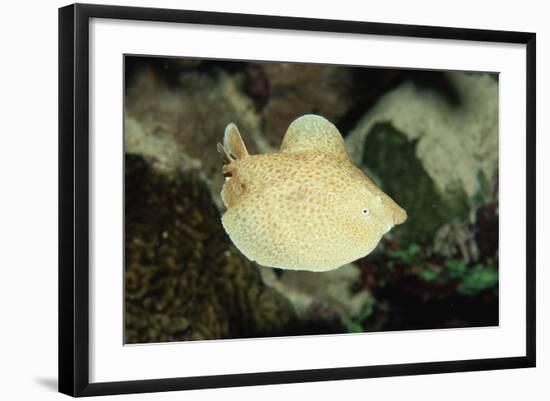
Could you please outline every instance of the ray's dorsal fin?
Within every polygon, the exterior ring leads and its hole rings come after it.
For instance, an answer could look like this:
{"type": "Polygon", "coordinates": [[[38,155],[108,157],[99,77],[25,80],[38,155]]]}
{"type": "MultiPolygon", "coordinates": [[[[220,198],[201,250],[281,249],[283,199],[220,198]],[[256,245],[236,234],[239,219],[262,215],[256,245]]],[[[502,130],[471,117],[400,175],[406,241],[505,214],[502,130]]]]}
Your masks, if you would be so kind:
{"type": "Polygon", "coordinates": [[[297,152],[315,150],[340,158],[348,158],[343,137],[335,126],[323,117],[317,115],[309,114],[298,118],[291,123],[286,132],[281,147],[281,152],[297,152]]]}
{"type": "Polygon", "coordinates": [[[226,154],[231,160],[240,159],[249,155],[240,133],[237,127],[233,122],[227,125],[224,133],[223,148],[226,154]]]}

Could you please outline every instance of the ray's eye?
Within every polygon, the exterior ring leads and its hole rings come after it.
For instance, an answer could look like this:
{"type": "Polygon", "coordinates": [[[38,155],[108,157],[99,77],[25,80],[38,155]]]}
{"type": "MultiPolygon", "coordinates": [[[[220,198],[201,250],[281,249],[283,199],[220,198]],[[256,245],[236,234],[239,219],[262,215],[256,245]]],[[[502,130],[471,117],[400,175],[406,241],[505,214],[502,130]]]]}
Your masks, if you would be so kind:
{"type": "Polygon", "coordinates": [[[363,215],[369,215],[369,210],[366,208],[365,207],[362,211],[363,215]]]}

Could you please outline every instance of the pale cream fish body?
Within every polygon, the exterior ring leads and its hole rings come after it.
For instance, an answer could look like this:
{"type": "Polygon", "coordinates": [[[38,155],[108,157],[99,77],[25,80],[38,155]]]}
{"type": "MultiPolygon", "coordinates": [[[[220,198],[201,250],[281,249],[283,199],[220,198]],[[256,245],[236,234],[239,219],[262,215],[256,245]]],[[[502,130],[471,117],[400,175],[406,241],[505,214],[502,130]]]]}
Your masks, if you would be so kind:
{"type": "Polygon", "coordinates": [[[249,155],[236,126],[232,123],[227,126],[224,137],[224,145],[218,145],[218,150],[224,154],[226,163],[223,169],[226,179],[221,195],[227,210],[222,217],[222,224],[236,247],[249,259],[265,266],[296,270],[323,271],[332,270],[369,254],[392,227],[405,221],[407,217],[406,212],[381,190],[350,161],[341,135],[334,125],[322,117],[314,115],[305,115],[295,120],[288,128],[278,154],[249,155]]]}

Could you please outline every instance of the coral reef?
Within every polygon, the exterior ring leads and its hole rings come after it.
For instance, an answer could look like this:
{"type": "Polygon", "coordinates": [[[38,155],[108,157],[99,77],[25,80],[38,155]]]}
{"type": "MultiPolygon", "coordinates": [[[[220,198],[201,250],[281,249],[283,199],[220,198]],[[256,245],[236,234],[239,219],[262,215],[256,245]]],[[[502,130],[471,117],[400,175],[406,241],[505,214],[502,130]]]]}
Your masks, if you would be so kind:
{"type": "Polygon", "coordinates": [[[142,57],[126,57],[125,78],[126,224],[125,342],[130,343],[432,328],[485,326],[498,324],[498,78],[495,74],[381,69],[324,65],[142,57]],[[379,187],[408,211],[408,222],[393,229],[370,256],[331,272],[315,273],[261,267],[248,261],[230,242],[221,226],[220,214],[225,210],[219,196],[224,181],[216,143],[221,141],[226,124],[236,122],[251,154],[277,151],[289,122],[306,113],[318,113],[329,119],[341,131],[354,163],[360,165],[379,187]]]}
{"type": "Polygon", "coordinates": [[[479,206],[492,200],[498,171],[498,83],[488,74],[445,73],[445,91],[422,87],[408,81],[387,94],[364,116],[346,139],[348,149],[354,160],[379,179],[382,188],[408,211],[410,217],[408,222],[394,232],[405,241],[415,241],[422,244],[431,244],[437,232],[443,225],[466,221],[479,206]]]}
{"type": "Polygon", "coordinates": [[[469,262],[462,259],[444,258],[440,255],[429,252],[415,243],[401,249],[394,244],[387,244],[386,251],[362,260],[358,264],[362,274],[362,286],[371,293],[375,301],[362,320],[358,322],[363,331],[393,330],[462,327],[489,326],[498,324],[498,276],[497,261],[491,258],[469,262]]]}
{"type": "Polygon", "coordinates": [[[293,308],[282,296],[263,284],[258,268],[240,256],[230,243],[219,222],[219,214],[211,199],[208,189],[195,173],[176,173],[171,176],[157,172],[140,156],[126,156],[126,182],[125,217],[126,221],[125,320],[125,343],[134,343],[247,337],[283,334],[293,325],[294,315],[293,308]]]}
{"type": "Polygon", "coordinates": [[[358,324],[365,330],[416,329],[434,327],[464,327],[498,324],[498,82],[488,74],[446,73],[437,77],[439,84],[424,86],[413,80],[407,81],[381,98],[377,104],[366,113],[346,139],[350,154],[368,173],[373,174],[381,188],[405,208],[409,216],[407,223],[396,228],[374,256],[359,261],[364,288],[368,289],[376,300],[375,304],[358,324]],[[418,314],[419,309],[431,315],[418,314]]]}
{"type": "Polygon", "coordinates": [[[278,148],[289,123],[302,115],[312,113],[321,115],[331,121],[336,121],[350,109],[353,103],[351,94],[353,87],[352,70],[348,68],[311,64],[273,63],[267,63],[257,66],[263,73],[270,86],[270,95],[262,112],[263,122],[263,133],[269,144],[274,148],[278,148]]]}
{"type": "Polygon", "coordinates": [[[326,321],[342,319],[344,324],[349,320],[358,318],[369,305],[373,302],[373,298],[369,291],[354,292],[354,287],[360,280],[360,269],[352,263],[338,269],[321,274],[305,271],[285,271],[277,274],[275,269],[260,267],[264,283],[287,297],[294,307],[298,319],[312,319],[326,321]]]}
{"type": "Polygon", "coordinates": [[[415,144],[415,153],[438,190],[445,192],[452,189],[458,184],[470,198],[482,189],[479,177],[480,172],[488,182],[495,176],[498,168],[498,83],[489,74],[461,73],[445,73],[447,90],[452,92],[451,96],[440,90],[420,87],[411,82],[407,82],[382,97],[376,105],[358,123],[347,139],[352,158],[357,162],[361,162],[370,133],[379,124],[389,123],[393,129],[405,136],[408,141],[415,144]]]}
{"type": "Polygon", "coordinates": [[[253,101],[240,91],[244,78],[243,74],[232,75],[222,70],[215,69],[206,73],[199,71],[188,71],[181,73],[175,85],[167,85],[152,68],[145,68],[134,77],[133,83],[127,90],[125,101],[125,144],[127,153],[140,154],[153,161],[160,168],[168,171],[193,169],[200,172],[208,182],[215,200],[219,203],[219,193],[223,180],[220,171],[220,159],[215,150],[225,127],[228,122],[235,122],[241,127],[246,138],[250,151],[255,152],[256,146],[253,134],[258,132],[261,118],[255,113],[253,101]]]}

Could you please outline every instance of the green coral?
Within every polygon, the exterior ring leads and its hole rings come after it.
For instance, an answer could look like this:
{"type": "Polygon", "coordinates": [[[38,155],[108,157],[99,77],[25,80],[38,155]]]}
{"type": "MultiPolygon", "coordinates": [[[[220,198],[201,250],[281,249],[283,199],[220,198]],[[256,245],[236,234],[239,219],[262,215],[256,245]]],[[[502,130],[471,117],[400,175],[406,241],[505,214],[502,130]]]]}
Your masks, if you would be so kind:
{"type": "Polygon", "coordinates": [[[458,285],[457,290],[461,294],[470,296],[478,294],[478,293],[487,289],[496,287],[498,284],[498,271],[490,266],[486,266],[481,264],[475,266],[468,271],[464,276],[461,283],[458,285]]]}
{"type": "Polygon", "coordinates": [[[463,278],[465,275],[467,271],[467,267],[466,263],[462,260],[452,259],[445,261],[446,270],[447,274],[450,278],[463,278]]]}
{"type": "Polygon", "coordinates": [[[420,256],[421,248],[417,243],[412,243],[406,248],[402,249],[393,251],[389,251],[388,253],[391,258],[398,259],[402,262],[408,265],[412,264],[416,259],[417,261],[419,254],[420,256]]]}
{"type": "Polygon", "coordinates": [[[376,302],[374,298],[371,298],[371,301],[363,308],[358,316],[353,317],[345,316],[346,315],[341,316],[342,321],[346,328],[349,333],[360,333],[365,331],[364,326],[367,320],[371,317],[374,312],[376,302]]]}
{"type": "Polygon", "coordinates": [[[407,266],[410,273],[415,275],[424,281],[445,283],[456,282],[456,293],[465,296],[473,296],[477,295],[481,292],[498,286],[498,269],[494,260],[489,259],[484,263],[478,263],[470,267],[465,260],[459,259],[447,259],[440,263],[433,262],[418,244],[414,243],[405,248],[395,251],[390,251],[386,254],[389,256],[387,263],[388,268],[393,271],[396,265],[407,266]]]}
{"type": "Polygon", "coordinates": [[[445,266],[446,268],[443,275],[443,279],[454,279],[459,281],[457,288],[457,292],[462,295],[469,296],[473,296],[487,289],[498,287],[498,272],[497,268],[491,265],[479,264],[470,267],[462,260],[451,259],[451,260],[446,261],[445,266]]]}

